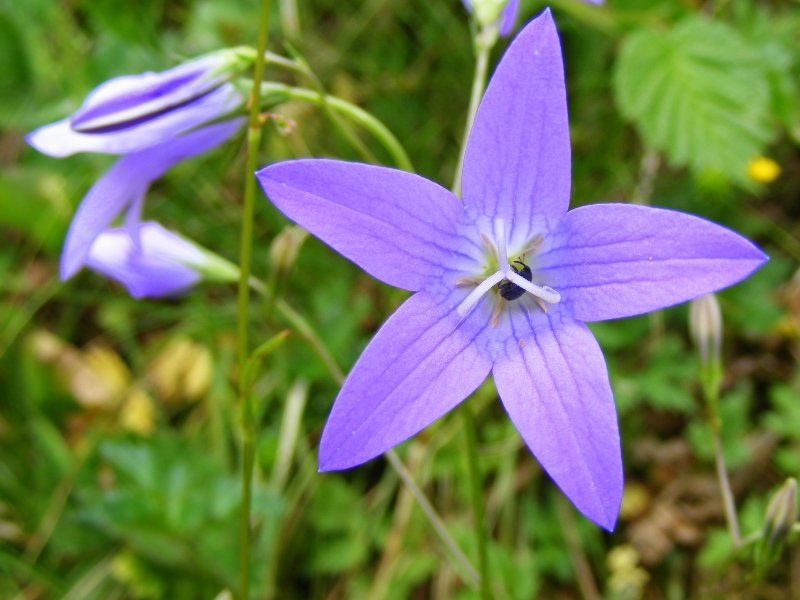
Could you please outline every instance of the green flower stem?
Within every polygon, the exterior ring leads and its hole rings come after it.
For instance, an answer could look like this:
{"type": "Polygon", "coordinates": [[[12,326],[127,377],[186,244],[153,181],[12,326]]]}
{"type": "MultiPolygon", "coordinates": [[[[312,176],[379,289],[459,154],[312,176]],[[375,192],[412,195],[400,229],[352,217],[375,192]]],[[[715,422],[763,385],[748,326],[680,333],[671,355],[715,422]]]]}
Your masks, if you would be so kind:
{"type": "Polygon", "coordinates": [[[414,172],[413,166],[402,145],[386,126],[374,116],[359,107],[334,96],[328,95],[321,96],[317,91],[284,85],[279,83],[268,82],[261,85],[263,95],[268,94],[273,97],[282,97],[285,101],[290,99],[305,101],[320,107],[328,106],[343,115],[348,117],[369,131],[385,148],[399,168],[409,172],[414,172]]]}
{"type": "MultiPolygon", "coordinates": [[[[465,422],[465,430],[467,445],[467,460],[471,486],[481,585],[480,589],[483,600],[491,600],[491,585],[489,575],[487,544],[482,489],[482,482],[478,466],[477,441],[477,433],[474,416],[465,401],[461,407],[465,422]]],[[[464,160],[468,139],[485,89],[488,76],[489,55],[497,40],[498,35],[497,26],[482,26],[475,38],[476,68],[471,93],[465,129],[452,188],[454,194],[460,197],[462,189],[461,183],[464,160]]]]}
{"type": "Polygon", "coordinates": [[[721,428],[721,420],[718,413],[718,395],[705,388],[705,392],[709,422],[711,429],[717,475],[722,496],[724,509],[729,531],[733,540],[734,548],[738,549],[742,543],[735,504],[728,476],[723,454],[720,436],[721,428]]]}
{"type": "MultiPolygon", "coordinates": [[[[446,547],[463,576],[476,586],[481,582],[477,572],[451,535],[432,504],[403,465],[402,461],[394,450],[390,449],[384,455],[388,461],[411,492],[425,514],[444,546],[446,547]]],[[[319,357],[334,381],[341,386],[344,382],[345,375],[316,332],[307,321],[284,300],[280,298],[274,301],[274,307],[290,324],[300,336],[306,340],[319,357]]],[[[271,296],[270,290],[258,279],[250,277],[251,288],[266,298],[271,296]]]]}
{"type": "Polygon", "coordinates": [[[555,500],[557,516],[561,526],[570,559],[581,596],[585,600],[602,600],[589,563],[582,546],[572,506],[566,496],[557,492],[555,500]]]}
{"type": "Polygon", "coordinates": [[[477,431],[473,413],[465,401],[460,406],[465,422],[465,430],[467,450],[467,460],[470,479],[478,552],[480,576],[480,592],[483,600],[491,600],[488,557],[483,498],[483,487],[478,464],[477,431]]]}
{"type": "MultiPolygon", "coordinates": [[[[248,152],[245,177],[245,190],[242,222],[237,320],[238,360],[240,378],[244,374],[249,354],[248,333],[249,281],[250,276],[256,189],[255,171],[257,167],[258,151],[260,146],[262,125],[260,110],[260,95],[265,63],[264,56],[268,41],[271,0],[261,0],[257,49],[251,93],[248,135],[248,152]]],[[[255,431],[253,397],[244,384],[240,384],[240,396],[242,436],[242,500],[240,518],[240,600],[249,600],[251,528],[250,520],[255,431]]]]}
{"type": "Polygon", "coordinates": [[[412,476],[404,466],[400,458],[394,450],[390,448],[384,455],[413,495],[443,543],[455,559],[463,574],[475,585],[480,585],[483,581],[458,545],[447,530],[445,524],[421,489],[417,485],[412,476]]]}
{"type": "Polygon", "coordinates": [[[483,93],[485,89],[488,76],[489,55],[497,40],[498,34],[496,26],[484,26],[476,36],[475,43],[477,57],[475,75],[472,86],[466,124],[458,159],[453,185],[451,189],[456,196],[461,197],[461,181],[467,143],[483,93]]]}
{"type": "Polygon", "coordinates": [[[326,116],[364,161],[373,164],[380,164],[380,162],[337,111],[333,110],[327,101],[327,95],[321,82],[305,60],[297,54],[294,60],[267,52],[266,57],[267,62],[297,73],[307,78],[312,84],[317,92],[321,107],[326,116]]]}

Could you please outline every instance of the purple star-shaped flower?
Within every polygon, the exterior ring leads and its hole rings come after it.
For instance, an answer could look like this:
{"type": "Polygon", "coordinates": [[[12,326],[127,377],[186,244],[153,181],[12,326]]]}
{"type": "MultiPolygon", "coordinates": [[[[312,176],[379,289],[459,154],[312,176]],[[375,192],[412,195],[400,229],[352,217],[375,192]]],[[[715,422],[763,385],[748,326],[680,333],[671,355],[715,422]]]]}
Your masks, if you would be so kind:
{"type": "Polygon", "coordinates": [[[320,443],[320,467],[323,471],[348,468],[363,463],[411,436],[460,403],[492,373],[503,405],[535,457],[582,513],[605,529],[614,528],[622,495],[623,474],[616,412],[604,358],[596,340],[583,322],[628,317],[695,298],[744,279],[767,259],[750,241],[714,223],[678,212],[628,204],[597,204],[569,211],[570,151],[565,83],[559,38],[549,10],[529,24],[511,44],[488,86],[469,138],[463,174],[463,205],[451,192],[419,176],[386,168],[328,160],[299,160],[272,165],[257,174],[268,196],[285,214],[383,282],[415,292],[383,325],[353,368],[336,399],[320,443]]]}

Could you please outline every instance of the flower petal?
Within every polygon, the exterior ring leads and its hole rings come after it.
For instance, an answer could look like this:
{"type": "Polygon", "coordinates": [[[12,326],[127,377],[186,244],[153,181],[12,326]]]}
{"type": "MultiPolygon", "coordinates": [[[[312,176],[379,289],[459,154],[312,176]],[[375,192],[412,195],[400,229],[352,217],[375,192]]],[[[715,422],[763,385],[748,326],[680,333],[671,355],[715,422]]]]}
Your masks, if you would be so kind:
{"type": "Polygon", "coordinates": [[[231,113],[244,103],[244,96],[230,84],[225,84],[196,100],[177,109],[140,124],[120,130],[106,133],[81,133],[73,130],[69,118],[37,129],[27,136],[28,143],[41,152],[56,157],[64,157],[79,152],[96,152],[112,154],[125,154],[139,151],[164,142],[180,134],[231,113]]]}
{"type": "Polygon", "coordinates": [[[526,443],[553,480],[585,516],[607,530],[613,530],[621,503],[623,480],[620,443],[615,406],[603,355],[594,337],[585,325],[574,321],[562,310],[553,310],[549,317],[541,313],[528,317],[521,313],[512,321],[513,336],[495,362],[493,374],[501,401],[526,443]]]}
{"type": "Polygon", "coordinates": [[[93,185],[79,206],[68,231],[61,259],[61,277],[63,281],[74,275],[84,263],[94,240],[101,232],[108,228],[113,221],[128,205],[141,199],[151,183],[177,162],[215,147],[233,135],[244,124],[245,118],[238,118],[214,124],[168,141],[160,145],[122,157],[93,185]]]}
{"type": "Polygon", "coordinates": [[[187,290],[202,279],[201,274],[189,265],[201,265],[205,260],[205,255],[199,247],[155,222],[146,222],[141,224],[139,231],[141,248],[137,248],[126,228],[109,229],[97,236],[86,259],[87,266],[101,274],[123,284],[134,298],[173,296],[187,290]]]}
{"type": "Polygon", "coordinates": [[[283,162],[261,169],[257,175],[269,199],[287,216],[375,277],[391,285],[416,292],[433,278],[442,275],[463,243],[455,230],[463,207],[455,196],[435,183],[413,174],[389,168],[331,160],[312,159],[283,162]]]}
{"type": "Polygon", "coordinates": [[[437,303],[425,292],[419,292],[406,301],[384,324],[370,343],[348,376],[334,404],[321,439],[319,463],[322,471],[345,469],[363,463],[413,435],[456,406],[483,382],[491,369],[491,361],[479,349],[474,339],[486,324],[475,326],[475,320],[482,318],[477,314],[460,321],[447,302],[437,303]]]}
{"type": "Polygon", "coordinates": [[[501,217],[511,223],[516,235],[527,238],[533,232],[525,231],[538,217],[561,218],[569,206],[571,167],[569,129],[563,63],[559,38],[549,8],[526,26],[511,44],[493,76],[481,103],[469,137],[463,172],[463,196],[465,204],[490,217],[501,217]]]}
{"type": "Polygon", "coordinates": [[[553,238],[553,247],[540,257],[537,271],[546,277],[547,283],[562,295],[562,301],[572,308],[574,317],[582,321],[593,321],[632,316],[693,299],[731,285],[745,278],[766,261],[768,257],[748,240],[728,229],[695,216],[668,210],[628,204],[599,204],[581,207],[568,213],[553,238]]]}

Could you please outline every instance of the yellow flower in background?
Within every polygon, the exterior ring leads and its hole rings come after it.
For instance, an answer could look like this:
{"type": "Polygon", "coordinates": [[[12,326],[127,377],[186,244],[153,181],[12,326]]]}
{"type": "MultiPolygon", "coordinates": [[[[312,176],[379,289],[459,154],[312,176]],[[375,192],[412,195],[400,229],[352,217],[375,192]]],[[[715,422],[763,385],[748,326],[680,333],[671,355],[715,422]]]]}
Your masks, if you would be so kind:
{"type": "Polygon", "coordinates": [[[155,431],[156,425],[156,408],[154,403],[150,396],[138,387],[133,387],[120,410],[119,417],[119,424],[124,428],[145,437],[150,435],[155,431]]]}
{"type": "Polygon", "coordinates": [[[45,330],[37,330],[29,336],[29,344],[36,356],[42,363],[53,365],[59,378],[79,405],[88,411],[115,415],[115,420],[123,428],[146,437],[155,431],[157,411],[155,403],[149,395],[139,387],[122,357],[109,347],[91,345],[83,351],[45,330]]]}
{"type": "Polygon", "coordinates": [[[756,156],[748,163],[747,170],[747,175],[752,179],[760,183],[767,184],[775,180],[781,173],[781,167],[777,162],[769,158],[761,156],[756,156]]]}

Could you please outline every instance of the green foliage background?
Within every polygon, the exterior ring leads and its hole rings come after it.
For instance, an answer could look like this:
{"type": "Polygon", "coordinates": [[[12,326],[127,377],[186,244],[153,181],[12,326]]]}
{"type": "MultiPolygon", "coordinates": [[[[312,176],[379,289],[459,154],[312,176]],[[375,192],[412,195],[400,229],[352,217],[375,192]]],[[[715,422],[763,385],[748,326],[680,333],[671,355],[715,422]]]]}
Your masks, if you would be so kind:
{"type": "MultiPolygon", "coordinates": [[[[58,253],[73,212],[88,188],[113,162],[113,157],[81,154],[60,161],[38,154],[24,143],[24,133],[73,112],[92,88],[113,76],[169,68],[182,59],[227,46],[255,43],[258,0],[0,0],[0,546],[0,598],[211,598],[236,587],[238,562],[238,410],[234,388],[235,289],[206,285],[179,299],[134,301],[119,287],[85,271],[65,284],[57,280],[58,253]],[[201,393],[175,399],[161,389],[153,365],[178,339],[203,350],[201,393]],[[102,406],[80,401],[65,364],[82,364],[121,383],[102,406]],[[133,389],[148,395],[137,426],[122,416],[133,389]],[[45,356],[54,339],[61,344],[57,360],[45,356]]],[[[759,529],[768,498],[787,476],[800,477],[800,281],[793,277],[800,257],[800,4],[791,0],[611,0],[601,9],[570,0],[551,2],[564,44],[573,146],[573,206],[601,201],[637,201],[696,213],[754,238],[772,258],[755,276],[720,295],[725,320],[723,442],[745,535],[759,529]],[[767,186],[748,177],[748,163],[760,154],[778,161],[783,175],[767,186]]],[[[770,597],[800,596],[800,554],[793,548],[760,579],[751,574],[746,558],[732,559],[714,475],[713,456],[686,325],[685,305],[658,314],[591,325],[606,354],[619,411],[627,485],[620,524],[613,534],[603,533],[568,506],[521,442],[487,382],[469,401],[479,414],[481,455],[497,599],[595,597],[575,580],[582,559],[603,597],[611,598],[770,597]],[[612,552],[631,543],[639,562],[620,569],[612,552]]],[[[381,458],[345,473],[316,474],[316,443],[339,386],[302,336],[295,333],[265,363],[258,376],[258,437],[254,513],[253,588],[258,598],[476,598],[425,519],[381,458]],[[274,477],[289,390],[299,380],[308,382],[308,396],[283,483],[274,477]]],[[[448,186],[455,168],[474,66],[469,17],[458,0],[298,0],[300,36],[282,30],[281,7],[293,2],[274,2],[270,50],[286,55],[289,38],[330,92],[363,107],[382,120],[405,146],[418,172],[448,186]]],[[[315,328],[341,369],[349,369],[382,321],[405,299],[405,293],[382,285],[311,237],[286,276],[270,272],[269,244],[289,224],[262,196],[257,209],[254,273],[280,282],[284,298],[315,328]]],[[[235,261],[245,167],[242,139],[177,166],[151,188],[145,214],[235,261]]],[[[398,449],[468,556],[476,562],[461,419],[450,414],[398,449]]],[[[292,102],[273,111],[297,122],[289,136],[267,125],[260,163],[307,155],[359,158],[316,108],[292,102]]],[[[259,343],[291,323],[267,321],[263,304],[253,299],[251,337],[259,343]]],[[[309,83],[272,67],[267,78],[304,86],[309,83]]],[[[545,6],[537,0],[522,1],[522,19],[529,20],[545,6]]],[[[360,131],[373,153],[390,164],[381,147],[360,131]]]]}

